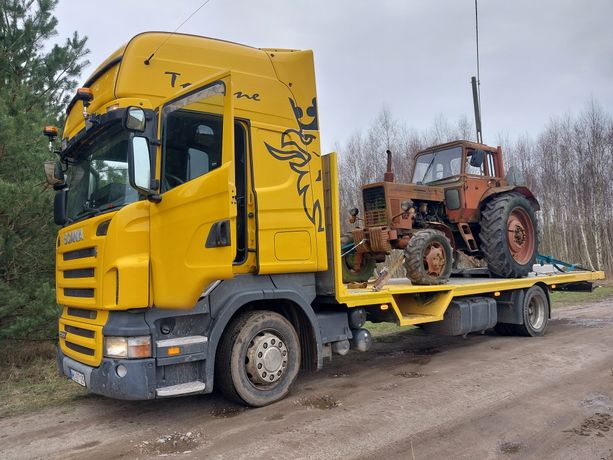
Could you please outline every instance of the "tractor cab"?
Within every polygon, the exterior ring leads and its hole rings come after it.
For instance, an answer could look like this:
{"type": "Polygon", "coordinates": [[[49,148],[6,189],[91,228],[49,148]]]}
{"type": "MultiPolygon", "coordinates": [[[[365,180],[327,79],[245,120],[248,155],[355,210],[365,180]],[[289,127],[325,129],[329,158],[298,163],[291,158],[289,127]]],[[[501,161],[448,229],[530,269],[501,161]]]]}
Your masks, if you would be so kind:
{"type": "Polygon", "coordinates": [[[415,164],[412,182],[418,185],[441,187],[445,189],[445,199],[448,217],[451,222],[477,222],[480,216],[479,209],[482,198],[489,189],[507,185],[504,179],[502,156],[502,149],[467,141],[456,141],[449,143],[431,147],[417,153],[415,157],[415,164]]]}

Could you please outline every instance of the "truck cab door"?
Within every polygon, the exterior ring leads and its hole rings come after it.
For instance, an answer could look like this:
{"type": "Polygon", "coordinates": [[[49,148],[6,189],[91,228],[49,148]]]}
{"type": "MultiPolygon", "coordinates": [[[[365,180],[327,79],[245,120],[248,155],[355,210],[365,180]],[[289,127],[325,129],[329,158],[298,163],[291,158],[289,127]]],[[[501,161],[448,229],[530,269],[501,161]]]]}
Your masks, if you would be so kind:
{"type": "Polygon", "coordinates": [[[157,167],[161,201],[152,205],[150,214],[152,305],[164,308],[191,308],[203,291],[215,281],[233,277],[233,261],[236,255],[236,217],[237,213],[234,164],[234,129],[231,75],[226,73],[191,86],[168,99],[159,108],[161,151],[157,167]]]}

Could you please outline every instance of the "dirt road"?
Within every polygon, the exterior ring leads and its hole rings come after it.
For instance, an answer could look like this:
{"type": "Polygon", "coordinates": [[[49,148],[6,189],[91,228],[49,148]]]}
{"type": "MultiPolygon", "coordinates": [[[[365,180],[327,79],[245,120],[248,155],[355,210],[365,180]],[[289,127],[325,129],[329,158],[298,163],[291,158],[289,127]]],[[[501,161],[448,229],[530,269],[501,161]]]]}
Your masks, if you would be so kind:
{"type": "Polygon", "coordinates": [[[263,409],[246,409],[230,404],[217,396],[194,397],[154,402],[120,402],[92,396],[74,405],[0,420],[0,458],[146,458],[168,455],[184,458],[416,458],[498,458],[613,459],[613,304],[611,300],[556,311],[545,337],[536,339],[473,335],[466,339],[428,337],[412,331],[384,337],[367,353],[337,357],[320,372],[302,376],[288,399],[263,409]]]}

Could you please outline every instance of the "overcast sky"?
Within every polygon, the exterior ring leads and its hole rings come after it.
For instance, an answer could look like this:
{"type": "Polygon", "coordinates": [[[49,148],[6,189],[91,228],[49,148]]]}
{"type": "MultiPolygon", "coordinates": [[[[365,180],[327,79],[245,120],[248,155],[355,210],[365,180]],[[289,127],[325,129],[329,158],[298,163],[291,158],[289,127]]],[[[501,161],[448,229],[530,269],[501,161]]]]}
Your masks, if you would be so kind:
{"type": "MultiPolygon", "coordinates": [[[[464,114],[473,118],[470,79],[475,73],[474,0],[352,0],[211,0],[179,31],[229,40],[257,47],[278,47],[314,50],[323,152],[330,150],[336,142],[344,142],[350,134],[366,129],[384,105],[410,128],[426,129],[440,113],[453,121],[464,114]]],[[[613,106],[613,0],[489,0],[480,3],[481,89],[484,135],[484,142],[496,143],[500,135],[536,134],[551,116],[580,111],[593,96],[609,112],[613,106]]],[[[97,2],[61,0],[56,10],[61,38],[69,35],[75,30],[89,37],[90,62],[82,81],[112,52],[136,34],[148,30],[174,31],[204,0],[108,0],[97,2]]]]}

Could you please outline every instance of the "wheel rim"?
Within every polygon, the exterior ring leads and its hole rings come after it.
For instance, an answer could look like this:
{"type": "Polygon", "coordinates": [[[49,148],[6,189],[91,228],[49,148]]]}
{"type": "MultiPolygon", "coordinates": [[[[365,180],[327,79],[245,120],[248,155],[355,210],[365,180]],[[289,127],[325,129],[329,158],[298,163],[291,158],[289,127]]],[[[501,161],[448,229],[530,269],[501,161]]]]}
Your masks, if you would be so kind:
{"type": "Polygon", "coordinates": [[[529,215],[525,209],[521,208],[515,208],[510,214],[507,222],[508,238],[508,245],[512,256],[517,263],[522,264],[528,263],[532,258],[535,246],[534,227],[529,215]]]}
{"type": "Polygon", "coordinates": [[[530,300],[527,309],[527,319],[531,327],[536,330],[540,330],[542,328],[545,321],[546,310],[545,301],[541,298],[537,296],[533,296],[530,300]]]}
{"type": "Polygon", "coordinates": [[[433,241],[427,245],[424,251],[424,258],[423,256],[424,267],[428,275],[437,278],[443,274],[446,263],[446,257],[444,247],[439,242],[433,241]]]}
{"type": "Polygon", "coordinates": [[[273,385],[281,379],[287,369],[288,359],[288,350],[285,342],[276,331],[262,331],[255,336],[251,341],[247,350],[245,362],[245,369],[248,377],[252,384],[256,386],[268,386],[273,385]]]}

